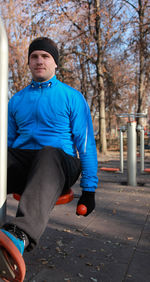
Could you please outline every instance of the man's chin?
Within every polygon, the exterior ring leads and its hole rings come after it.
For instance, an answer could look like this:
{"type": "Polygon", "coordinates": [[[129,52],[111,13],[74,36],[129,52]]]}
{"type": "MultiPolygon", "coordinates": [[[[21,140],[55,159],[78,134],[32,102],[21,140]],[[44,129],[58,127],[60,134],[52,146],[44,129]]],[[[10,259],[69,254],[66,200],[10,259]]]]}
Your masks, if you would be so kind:
{"type": "Polygon", "coordinates": [[[33,76],[33,80],[37,82],[45,82],[51,79],[54,75],[55,74],[47,76],[39,75],[33,76]]]}
{"type": "Polygon", "coordinates": [[[33,78],[34,80],[38,82],[43,82],[48,80],[44,77],[42,76],[41,76],[37,76],[33,78]]]}
{"type": "Polygon", "coordinates": [[[42,77],[43,78],[37,78],[36,82],[37,81],[38,82],[42,82],[46,81],[46,79],[42,77]]]}

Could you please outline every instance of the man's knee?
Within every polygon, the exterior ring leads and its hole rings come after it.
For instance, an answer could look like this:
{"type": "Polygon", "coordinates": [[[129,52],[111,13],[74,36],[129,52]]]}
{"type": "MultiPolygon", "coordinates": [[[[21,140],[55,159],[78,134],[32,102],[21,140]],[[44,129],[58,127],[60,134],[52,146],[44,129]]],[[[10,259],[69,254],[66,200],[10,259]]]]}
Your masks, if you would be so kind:
{"type": "Polygon", "coordinates": [[[58,158],[60,159],[62,155],[62,150],[51,146],[46,146],[44,147],[40,150],[38,156],[39,154],[40,159],[42,157],[52,159],[58,159],[58,158]]]}

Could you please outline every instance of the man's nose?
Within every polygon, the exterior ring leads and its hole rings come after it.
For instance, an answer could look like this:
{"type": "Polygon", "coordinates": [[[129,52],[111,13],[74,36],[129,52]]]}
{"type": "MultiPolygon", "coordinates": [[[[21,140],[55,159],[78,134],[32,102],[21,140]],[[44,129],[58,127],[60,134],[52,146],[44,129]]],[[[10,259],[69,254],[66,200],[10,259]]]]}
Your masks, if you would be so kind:
{"type": "Polygon", "coordinates": [[[43,59],[40,55],[37,59],[37,64],[42,64],[43,63],[43,59]]]}

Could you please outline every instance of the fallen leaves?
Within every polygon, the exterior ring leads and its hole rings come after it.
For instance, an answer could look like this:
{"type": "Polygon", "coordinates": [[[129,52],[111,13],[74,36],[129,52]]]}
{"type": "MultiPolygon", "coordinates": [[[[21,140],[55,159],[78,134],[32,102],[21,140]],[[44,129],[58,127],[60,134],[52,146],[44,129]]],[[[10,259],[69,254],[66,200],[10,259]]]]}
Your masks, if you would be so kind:
{"type": "Polygon", "coordinates": [[[116,209],[113,209],[112,213],[113,213],[114,216],[117,212],[116,209]]]}
{"type": "Polygon", "coordinates": [[[90,277],[90,280],[94,282],[97,282],[98,280],[96,278],[90,277]]]}
{"type": "Polygon", "coordinates": [[[60,247],[64,246],[64,243],[63,245],[62,240],[58,240],[57,242],[56,240],[56,244],[60,247]]]}
{"type": "Polygon", "coordinates": [[[127,240],[133,240],[135,238],[133,237],[127,237],[127,240]]]}
{"type": "Polygon", "coordinates": [[[85,265],[89,266],[93,266],[94,265],[90,262],[86,262],[85,265]]]}

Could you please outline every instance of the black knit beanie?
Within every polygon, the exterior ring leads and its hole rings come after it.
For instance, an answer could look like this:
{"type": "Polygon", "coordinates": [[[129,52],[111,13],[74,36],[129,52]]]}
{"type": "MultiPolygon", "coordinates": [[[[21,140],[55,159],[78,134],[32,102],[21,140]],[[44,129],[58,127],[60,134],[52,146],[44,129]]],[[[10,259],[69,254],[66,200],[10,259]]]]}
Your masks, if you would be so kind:
{"type": "Polygon", "coordinates": [[[43,50],[49,53],[54,59],[56,64],[58,65],[58,61],[59,57],[58,50],[57,46],[54,41],[46,37],[39,37],[32,41],[29,47],[28,54],[28,64],[29,62],[29,58],[32,52],[36,50],[43,50]]]}

